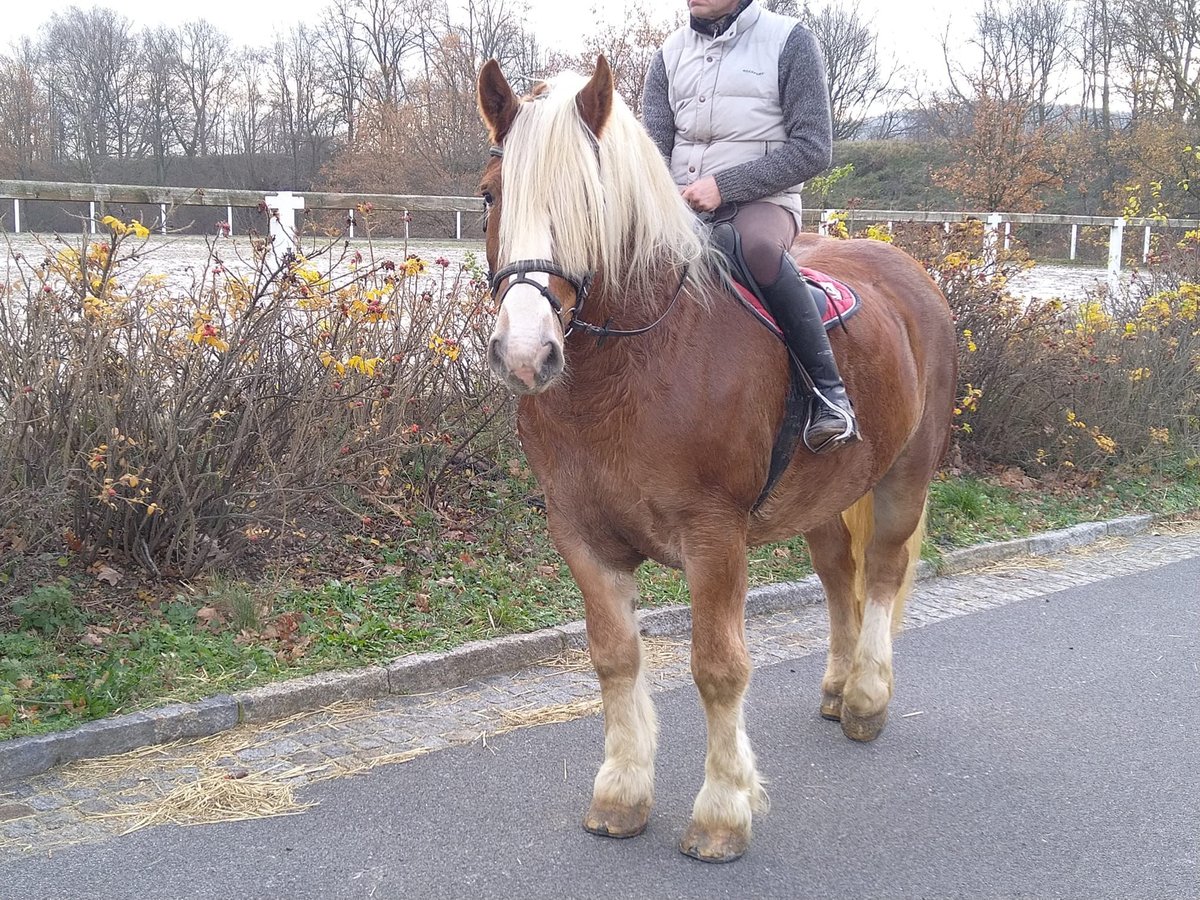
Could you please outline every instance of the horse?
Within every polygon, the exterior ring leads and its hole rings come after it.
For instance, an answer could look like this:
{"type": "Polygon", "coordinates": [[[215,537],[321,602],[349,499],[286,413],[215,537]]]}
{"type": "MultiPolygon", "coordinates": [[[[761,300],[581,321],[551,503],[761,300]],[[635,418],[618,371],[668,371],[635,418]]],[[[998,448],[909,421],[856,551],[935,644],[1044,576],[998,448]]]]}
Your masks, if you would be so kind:
{"type": "Polygon", "coordinates": [[[955,329],[944,295],[915,260],[885,242],[800,235],[792,249],[795,260],[857,287],[862,311],[832,336],[833,349],[860,421],[861,440],[823,456],[799,449],[765,500],[760,502],[791,379],[784,346],[729,296],[704,229],[682,199],[658,150],[614,88],[611,68],[601,55],[590,78],[563,72],[518,98],[494,59],[482,66],[477,101],[492,147],[481,178],[488,262],[498,314],[486,351],[492,372],[519,396],[516,430],[544,496],[549,533],[583,595],[589,652],[598,677],[604,716],[604,753],[583,827],[596,835],[630,838],[645,830],[653,801],[657,722],[647,683],[636,613],[636,568],[649,559],[683,570],[692,600],[691,668],[707,722],[705,777],[679,848],[703,861],[730,862],[748,849],[753,816],[768,804],[745,727],[743,704],[751,673],[744,623],[749,548],[803,534],[827,599],[830,634],[819,712],[855,741],[872,741],[883,729],[893,688],[892,637],[919,558],[929,485],[949,442],[957,377],[955,329]]]}

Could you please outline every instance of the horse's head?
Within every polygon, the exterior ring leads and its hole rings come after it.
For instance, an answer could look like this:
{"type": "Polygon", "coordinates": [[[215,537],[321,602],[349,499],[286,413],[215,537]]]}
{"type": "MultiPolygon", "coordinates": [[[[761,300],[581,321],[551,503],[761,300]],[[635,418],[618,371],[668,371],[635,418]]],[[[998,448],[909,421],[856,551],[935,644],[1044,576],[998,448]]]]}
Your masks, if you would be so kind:
{"type": "Polygon", "coordinates": [[[479,109],[494,145],[479,188],[487,206],[486,253],[493,276],[492,290],[500,305],[497,323],[489,342],[489,363],[496,376],[521,395],[548,389],[564,371],[564,329],[585,297],[596,264],[581,231],[596,232],[600,200],[596,143],[613,109],[613,81],[607,61],[601,55],[592,78],[579,88],[578,81],[541,83],[528,97],[518,99],[494,59],[483,66],[478,83],[479,109]]]}

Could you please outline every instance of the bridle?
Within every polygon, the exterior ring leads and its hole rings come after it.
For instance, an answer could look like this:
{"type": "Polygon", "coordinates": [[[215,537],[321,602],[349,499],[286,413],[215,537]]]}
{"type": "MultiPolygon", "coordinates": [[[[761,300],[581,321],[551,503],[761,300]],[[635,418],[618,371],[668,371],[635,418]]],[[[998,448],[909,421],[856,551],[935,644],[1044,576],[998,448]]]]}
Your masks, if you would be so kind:
{"type": "MultiPolygon", "coordinates": [[[[609,337],[631,337],[647,333],[661,323],[672,310],[682,292],[689,269],[685,268],[675,292],[666,309],[656,320],[645,326],[633,329],[617,329],[611,327],[611,317],[602,326],[583,320],[583,312],[594,278],[592,272],[579,277],[570,274],[550,259],[527,259],[510,263],[492,274],[490,280],[493,301],[498,310],[507,293],[514,285],[523,284],[534,287],[549,304],[562,325],[564,340],[576,332],[596,336],[599,345],[609,337]],[[544,274],[556,277],[568,283],[574,290],[575,300],[567,323],[562,323],[562,304],[549,289],[548,283],[544,284],[529,277],[530,273],[544,274]]],[[[503,149],[497,145],[489,148],[489,157],[503,158],[503,149]]]]}

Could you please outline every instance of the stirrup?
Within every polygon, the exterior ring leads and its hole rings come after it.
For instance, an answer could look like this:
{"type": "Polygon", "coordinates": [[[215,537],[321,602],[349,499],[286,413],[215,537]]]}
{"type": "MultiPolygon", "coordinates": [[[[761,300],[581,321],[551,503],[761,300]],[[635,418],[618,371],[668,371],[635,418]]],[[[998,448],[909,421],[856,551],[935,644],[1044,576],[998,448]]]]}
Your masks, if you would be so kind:
{"type": "Polygon", "coordinates": [[[802,439],[807,449],[815,455],[831,451],[845,444],[856,442],[860,439],[855,415],[852,409],[847,409],[831,401],[818,390],[814,389],[812,405],[802,433],[802,439]],[[809,431],[817,419],[815,412],[818,404],[827,415],[826,418],[834,418],[841,422],[842,426],[841,432],[830,436],[814,447],[809,438],[809,431]]]}

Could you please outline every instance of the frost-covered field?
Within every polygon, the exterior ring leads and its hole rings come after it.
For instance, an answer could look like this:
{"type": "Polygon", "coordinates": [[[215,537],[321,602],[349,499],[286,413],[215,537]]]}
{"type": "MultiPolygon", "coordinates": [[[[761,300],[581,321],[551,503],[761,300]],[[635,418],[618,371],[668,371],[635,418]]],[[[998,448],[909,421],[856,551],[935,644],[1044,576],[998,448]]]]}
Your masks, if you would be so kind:
{"type": "MultiPolygon", "coordinates": [[[[249,237],[241,236],[226,238],[204,238],[192,236],[151,236],[131,271],[125,271],[123,282],[128,284],[139,275],[165,275],[172,287],[185,290],[203,277],[205,268],[212,264],[212,254],[217,253],[223,266],[233,272],[249,274],[254,267],[249,237]]],[[[1104,269],[1081,266],[1038,265],[1014,278],[1010,286],[1020,296],[1080,300],[1105,282],[1104,269]]],[[[366,257],[373,255],[378,260],[402,261],[410,254],[416,254],[430,264],[439,256],[452,261],[447,273],[452,278],[468,251],[483,262],[483,246],[480,242],[374,240],[357,239],[349,242],[349,252],[359,251],[366,257]]],[[[8,235],[8,247],[35,261],[44,255],[47,247],[80,246],[81,236],[8,235]]],[[[335,265],[343,253],[344,242],[305,246],[317,268],[335,265]],[[325,253],[315,252],[319,246],[325,253]]],[[[441,278],[441,268],[429,264],[427,278],[441,278]]]]}
{"type": "MultiPolygon", "coordinates": [[[[225,238],[205,238],[193,236],[154,236],[147,239],[136,260],[123,266],[121,281],[126,287],[135,284],[138,278],[149,275],[166,276],[166,283],[174,291],[184,291],[205,279],[206,271],[218,261],[228,271],[245,276],[253,275],[255,262],[250,239],[245,236],[225,238]]],[[[421,257],[427,264],[425,279],[440,280],[444,270],[432,263],[440,256],[451,261],[444,274],[452,279],[468,253],[474,253],[483,264],[483,244],[474,242],[445,242],[359,239],[348,242],[303,242],[302,247],[316,269],[323,272],[332,270],[347,271],[345,263],[356,251],[362,254],[365,266],[370,260],[403,262],[410,253],[421,257]]],[[[19,234],[7,236],[4,257],[17,252],[35,263],[51,252],[71,247],[78,251],[82,246],[82,235],[67,236],[19,234]]],[[[126,244],[126,251],[134,245],[132,241],[126,244]]],[[[0,277],[5,277],[4,269],[0,267],[0,277]]],[[[98,235],[92,240],[105,239],[98,235]]]]}

